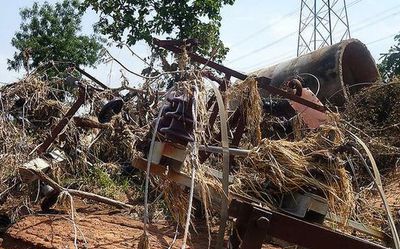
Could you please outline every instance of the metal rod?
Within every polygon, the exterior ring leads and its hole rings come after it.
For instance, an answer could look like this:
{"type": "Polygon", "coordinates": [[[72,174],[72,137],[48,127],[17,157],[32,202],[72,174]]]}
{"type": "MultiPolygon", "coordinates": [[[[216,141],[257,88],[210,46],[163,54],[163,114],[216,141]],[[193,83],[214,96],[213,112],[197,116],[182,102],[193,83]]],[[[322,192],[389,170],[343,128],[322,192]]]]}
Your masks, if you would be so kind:
{"type": "Polygon", "coordinates": [[[348,14],[347,9],[346,0],[343,0],[345,12],[346,20],[346,26],[349,37],[350,39],[351,37],[349,23],[348,18],[348,14]]]}
{"type": "MultiPolygon", "coordinates": [[[[210,146],[200,145],[199,148],[199,150],[208,152],[213,153],[223,154],[223,149],[222,147],[214,146],[210,146]]],[[[236,148],[229,148],[229,154],[237,156],[246,157],[250,154],[251,150],[240,149],[236,148]]]]}
{"type": "MultiPolygon", "coordinates": [[[[295,95],[285,91],[281,89],[270,85],[271,81],[271,78],[263,77],[257,77],[258,87],[264,89],[272,94],[282,96],[280,97],[286,98],[321,112],[325,112],[327,107],[319,105],[295,95]]],[[[226,74],[234,77],[241,80],[245,80],[248,76],[239,72],[229,68],[205,58],[193,53],[187,52],[188,56],[194,61],[208,66],[226,74]]],[[[161,40],[154,38],[153,39],[154,44],[169,50],[175,53],[180,53],[183,51],[180,47],[172,46],[171,41],[161,40]]]]}
{"type": "Polygon", "coordinates": [[[239,248],[254,249],[260,249],[267,235],[304,247],[312,249],[318,249],[322,248],[331,249],[343,248],[362,249],[385,249],[387,248],[360,238],[332,230],[326,227],[306,222],[296,218],[272,210],[268,210],[252,204],[241,201],[237,199],[233,199],[230,205],[229,210],[230,217],[239,219],[244,216],[239,225],[242,242],[239,248]]]}
{"type": "Polygon", "coordinates": [[[109,87],[104,84],[97,79],[96,78],[85,71],[77,66],[74,66],[77,71],[91,80],[104,89],[109,89],[109,87]]]}
{"type": "Polygon", "coordinates": [[[328,0],[327,3],[328,7],[328,11],[329,25],[329,32],[330,44],[328,45],[333,45],[332,31],[331,16],[331,7],[330,0],[328,0]]]}
{"type": "Polygon", "coordinates": [[[314,32],[313,30],[314,38],[314,50],[316,50],[316,44],[317,42],[316,37],[317,23],[316,25],[317,16],[317,12],[316,8],[317,10],[316,4],[317,6],[317,2],[318,1],[314,0],[314,32]]]}
{"type": "Polygon", "coordinates": [[[40,146],[38,147],[37,152],[39,155],[43,153],[47,150],[57,137],[62,131],[71,119],[73,116],[84,103],[85,101],[86,93],[86,89],[80,85],[78,98],[65,115],[51,131],[50,134],[40,146]]]}
{"type": "Polygon", "coordinates": [[[304,0],[301,1],[300,15],[299,22],[298,39],[297,53],[297,57],[299,57],[300,53],[300,39],[301,35],[302,23],[302,16],[303,12],[304,0]]]}
{"type": "MultiPolygon", "coordinates": [[[[223,72],[241,80],[245,80],[247,77],[247,75],[241,73],[236,71],[217,63],[205,58],[193,53],[188,52],[188,54],[190,58],[197,62],[211,67],[221,72],[223,72]]],[[[171,45],[170,41],[166,41],[157,39],[158,38],[153,38],[153,42],[158,46],[165,48],[175,53],[181,53],[182,49],[178,47],[174,46],[171,45]]]]}

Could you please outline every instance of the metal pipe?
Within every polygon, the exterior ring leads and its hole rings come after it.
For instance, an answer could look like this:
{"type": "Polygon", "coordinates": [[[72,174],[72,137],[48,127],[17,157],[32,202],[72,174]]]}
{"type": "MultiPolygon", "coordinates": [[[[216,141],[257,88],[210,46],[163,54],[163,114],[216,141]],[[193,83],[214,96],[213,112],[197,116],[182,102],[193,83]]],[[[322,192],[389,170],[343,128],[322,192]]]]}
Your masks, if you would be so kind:
{"type": "MultiPolygon", "coordinates": [[[[318,94],[319,99],[324,103],[330,102],[339,106],[343,105],[347,97],[347,87],[353,85],[363,82],[375,82],[380,78],[376,63],[365,45],[358,40],[354,39],[349,39],[333,45],[325,47],[282,63],[277,64],[257,71],[252,73],[260,77],[266,77],[271,78],[271,86],[280,87],[289,78],[302,73],[309,73],[316,76],[320,80],[321,90],[318,94]]],[[[315,92],[316,86],[315,80],[308,76],[302,78],[304,78],[308,87],[315,92]]],[[[350,94],[358,91],[361,87],[350,87],[350,94]]],[[[270,93],[260,90],[261,96],[267,97],[270,93]]]]}
{"type": "MultiPolygon", "coordinates": [[[[223,153],[223,149],[222,147],[214,146],[210,146],[200,145],[199,148],[199,150],[208,152],[213,153],[219,153],[219,154],[223,153]]],[[[241,149],[235,148],[229,148],[229,154],[237,156],[246,157],[250,154],[250,150],[241,149]]]]}

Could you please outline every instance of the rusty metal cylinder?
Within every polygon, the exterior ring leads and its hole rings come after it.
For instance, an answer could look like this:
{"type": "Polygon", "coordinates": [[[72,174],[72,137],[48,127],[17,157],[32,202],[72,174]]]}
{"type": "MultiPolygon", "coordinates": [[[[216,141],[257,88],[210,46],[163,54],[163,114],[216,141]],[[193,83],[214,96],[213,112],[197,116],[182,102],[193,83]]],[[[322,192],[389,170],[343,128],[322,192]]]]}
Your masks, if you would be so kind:
{"type": "MultiPolygon", "coordinates": [[[[272,79],[271,84],[276,87],[281,87],[286,80],[294,76],[299,75],[305,79],[306,86],[315,92],[317,88],[317,82],[309,73],[318,78],[320,83],[320,89],[318,95],[322,102],[328,102],[340,106],[344,104],[348,95],[357,91],[366,83],[375,82],[380,78],[379,73],[374,60],[366,46],[357,39],[349,39],[333,45],[326,47],[317,50],[282,63],[277,64],[267,68],[259,70],[254,73],[258,76],[265,76],[272,79]]],[[[265,97],[267,93],[260,92],[265,97]]]]}

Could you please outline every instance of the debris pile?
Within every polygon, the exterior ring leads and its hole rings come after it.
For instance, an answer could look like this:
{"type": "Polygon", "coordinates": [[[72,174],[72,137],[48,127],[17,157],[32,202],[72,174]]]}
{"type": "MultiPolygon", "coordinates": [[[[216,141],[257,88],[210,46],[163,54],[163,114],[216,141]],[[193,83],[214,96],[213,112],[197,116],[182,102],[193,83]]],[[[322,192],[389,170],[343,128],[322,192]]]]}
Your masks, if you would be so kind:
{"type": "Polygon", "coordinates": [[[400,137],[400,81],[396,78],[393,82],[385,84],[375,84],[363,89],[357,94],[353,96],[351,101],[347,105],[346,111],[343,116],[348,124],[347,128],[353,132],[357,133],[365,141],[366,141],[374,156],[379,162],[380,170],[390,169],[394,166],[399,165],[400,151],[400,142],[398,138],[400,137]]]}
{"type": "MultiPolygon", "coordinates": [[[[290,213],[284,206],[288,195],[307,194],[326,200],[327,211],[339,219],[331,219],[327,225],[347,233],[355,233],[348,225],[348,220],[360,220],[365,224],[389,233],[385,211],[382,206],[370,207],[367,199],[377,192],[370,187],[375,184],[363,162],[369,156],[353,135],[364,141],[372,153],[382,174],[389,177],[399,164],[400,154],[400,81],[384,84],[372,84],[351,97],[343,113],[329,112],[329,120],[316,129],[309,129],[297,115],[285,123],[293,130],[289,134],[272,139],[264,133],[262,124],[274,122],[263,110],[256,77],[251,77],[231,87],[224,80],[196,68],[186,61],[180,63],[180,71],[148,78],[141,88],[132,88],[125,84],[119,89],[101,88],[95,82],[80,78],[48,79],[40,73],[33,73],[22,80],[2,87],[0,91],[1,114],[0,121],[0,214],[11,218],[13,223],[28,214],[37,212],[39,203],[44,211],[61,206],[63,198],[72,206],[74,195],[94,201],[131,209],[137,218],[145,217],[145,224],[153,220],[166,219],[177,223],[188,232],[188,212],[204,218],[209,231],[218,224],[220,204],[224,194],[221,172],[228,159],[230,167],[228,200],[243,197],[271,210],[290,213]],[[218,95],[221,94],[228,116],[226,121],[218,107],[218,95]],[[26,181],[21,172],[28,162],[33,162],[35,168],[26,168],[31,175],[26,181]],[[165,75],[176,81],[171,88],[163,89],[159,88],[167,80],[165,75]],[[209,79],[219,82],[219,92],[208,89],[209,79]],[[69,113],[81,96],[85,98],[78,112],[69,113]],[[55,129],[64,119],[66,124],[55,134],[55,129]],[[46,140],[53,138],[51,144],[41,152],[46,140]],[[37,157],[46,160],[42,169],[38,162],[37,157]],[[381,215],[380,224],[370,212],[381,215]],[[228,136],[223,135],[224,125],[228,130],[228,136]],[[225,152],[237,151],[225,157],[225,152]],[[230,144],[225,149],[224,140],[230,144]],[[361,156],[353,151],[361,151],[361,156]]],[[[268,133],[278,133],[272,129],[268,133]]]]}

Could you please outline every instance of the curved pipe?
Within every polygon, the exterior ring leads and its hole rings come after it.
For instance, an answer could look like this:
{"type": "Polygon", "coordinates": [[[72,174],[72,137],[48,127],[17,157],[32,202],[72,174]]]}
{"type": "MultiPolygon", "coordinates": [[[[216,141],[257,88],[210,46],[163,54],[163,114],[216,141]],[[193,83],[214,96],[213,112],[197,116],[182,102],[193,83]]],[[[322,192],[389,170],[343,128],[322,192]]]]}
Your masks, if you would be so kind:
{"type": "MultiPolygon", "coordinates": [[[[314,75],[319,79],[321,88],[318,94],[319,99],[324,103],[329,102],[340,106],[344,104],[348,94],[348,91],[343,90],[357,83],[374,82],[380,78],[379,73],[374,60],[366,46],[357,39],[349,39],[333,45],[319,49],[308,54],[303,55],[288,61],[265,68],[252,73],[258,76],[264,76],[272,79],[271,84],[276,87],[281,87],[284,82],[289,78],[301,74],[308,73],[314,75]]],[[[303,76],[306,83],[305,85],[315,92],[318,85],[311,76],[303,76]]],[[[352,93],[359,90],[361,86],[351,87],[349,93],[352,93]]],[[[269,96],[261,91],[260,91],[261,95],[269,96]]]]}

